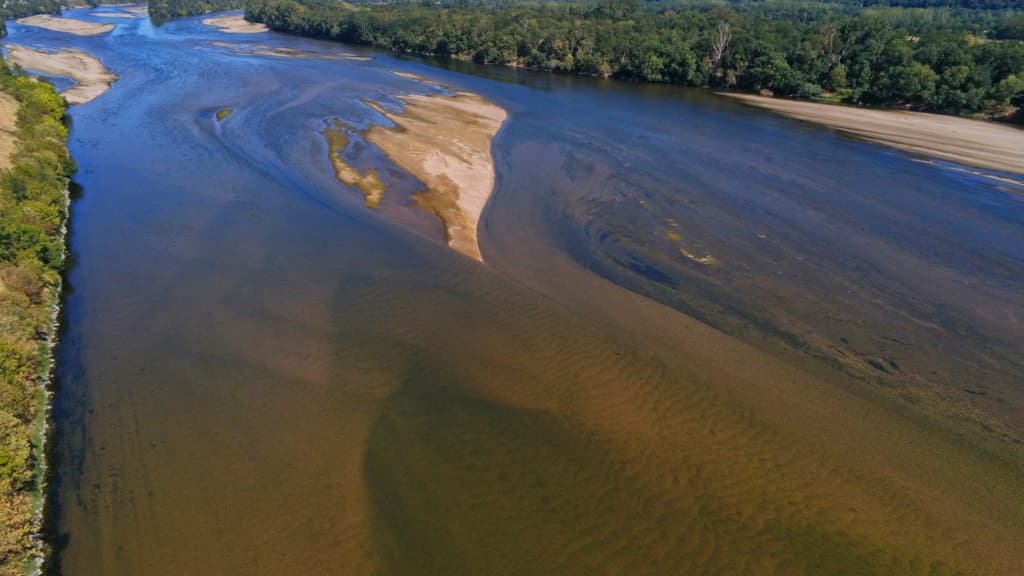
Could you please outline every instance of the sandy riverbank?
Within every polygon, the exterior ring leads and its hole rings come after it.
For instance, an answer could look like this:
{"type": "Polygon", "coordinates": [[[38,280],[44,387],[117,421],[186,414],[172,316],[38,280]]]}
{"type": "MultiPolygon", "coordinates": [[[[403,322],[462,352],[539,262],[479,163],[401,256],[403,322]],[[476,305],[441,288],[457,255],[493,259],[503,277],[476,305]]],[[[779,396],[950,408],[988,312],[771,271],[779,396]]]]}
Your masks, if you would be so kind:
{"type": "Polygon", "coordinates": [[[249,22],[241,15],[234,16],[226,16],[206,18],[200,21],[205,25],[214,27],[226,33],[245,34],[268,32],[266,24],[249,22]]]}
{"type": "Polygon", "coordinates": [[[11,158],[16,147],[17,118],[18,102],[11,96],[0,92],[0,170],[5,170],[11,167],[11,158]]]}
{"type": "Polygon", "coordinates": [[[1010,126],[950,116],[914,112],[867,109],[740,94],[723,94],[731,98],[797,119],[816,123],[915,154],[988,169],[1024,174],[1024,131],[1010,126]]]}
{"type": "Polygon", "coordinates": [[[45,75],[69,77],[77,84],[61,93],[69,104],[81,104],[92,100],[109,89],[111,85],[118,77],[112,73],[96,58],[87,53],[75,50],[64,50],[53,52],[42,51],[15,45],[6,45],[9,62],[45,75]]]}
{"type": "Polygon", "coordinates": [[[91,36],[104,34],[112,30],[115,26],[114,24],[89,22],[70,18],[64,18],[47,15],[36,15],[16,20],[19,24],[37,27],[60,32],[68,33],[80,36],[91,36]]]}
{"type": "Polygon", "coordinates": [[[460,92],[453,97],[438,95],[401,95],[405,108],[402,113],[392,113],[374,104],[374,108],[396,125],[393,129],[374,125],[365,134],[366,139],[380,149],[396,164],[418,178],[427,188],[415,198],[420,206],[435,213],[443,221],[449,246],[470,257],[482,260],[477,240],[477,225],[483,209],[493,189],[495,180],[491,142],[506,118],[506,111],[476,94],[460,92]]]}

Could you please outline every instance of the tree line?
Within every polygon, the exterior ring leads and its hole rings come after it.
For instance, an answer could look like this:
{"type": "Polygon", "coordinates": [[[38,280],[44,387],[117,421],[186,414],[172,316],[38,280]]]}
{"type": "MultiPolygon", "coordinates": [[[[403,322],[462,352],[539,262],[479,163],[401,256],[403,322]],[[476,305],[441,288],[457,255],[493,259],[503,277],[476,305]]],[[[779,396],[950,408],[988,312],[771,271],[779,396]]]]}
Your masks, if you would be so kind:
{"type": "Polygon", "coordinates": [[[150,0],[148,4],[148,11],[151,21],[158,25],[175,18],[221,11],[235,10],[243,7],[243,0],[150,0]]]}
{"type": "MultiPolygon", "coordinates": [[[[584,2],[497,3],[484,1],[410,2],[379,4],[353,4],[331,0],[247,0],[246,17],[280,31],[383,48],[396,52],[457,58],[479,62],[640,81],[678,83],[865,105],[890,106],[963,115],[1007,116],[1024,103],[1024,43],[1020,42],[1020,15],[1014,11],[887,7],[864,8],[860,3],[765,2],[735,3],[726,6],[631,0],[584,2]]],[[[992,0],[997,4],[1019,4],[1019,0],[992,0]]]]}
{"type": "Polygon", "coordinates": [[[64,260],[63,226],[67,216],[67,185],[75,167],[66,149],[67,129],[64,123],[65,104],[51,85],[11,70],[0,60],[0,92],[18,102],[14,150],[9,166],[0,172],[0,341],[0,576],[22,574],[31,547],[33,498],[38,496],[37,460],[43,456],[31,439],[44,414],[46,399],[40,392],[40,385],[48,377],[51,333],[51,309],[58,301],[64,260]]]}

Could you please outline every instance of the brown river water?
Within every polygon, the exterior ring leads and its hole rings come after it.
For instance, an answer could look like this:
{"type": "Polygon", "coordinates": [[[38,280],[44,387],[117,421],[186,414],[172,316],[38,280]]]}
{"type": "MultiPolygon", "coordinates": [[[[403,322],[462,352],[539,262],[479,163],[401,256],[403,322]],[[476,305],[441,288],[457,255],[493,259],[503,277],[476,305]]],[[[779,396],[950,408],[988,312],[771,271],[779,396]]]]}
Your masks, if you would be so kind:
{"type": "MultiPolygon", "coordinates": [[[[156,29],[142,19],[119,19],[110,35],[78,37],[11,24],[9,42],[43,48],[74,47],[99,57],[120,79],[109,92],[72,110],[71,150],[79,166],[71,232],[72,253],[55,403],[50,531],[53,573],[78,575],[243,574],[1020,574],[1024,569],[1024,323],[1024,196],[1015,188],[695,91],[463,66],[436,67],[379,53],[278,35],[228,35],[186,18],[156,29]],[[477,229],[484,264],[447,248],[438,219],[414,206],[418,181],[366,143],[356,143],[359,165],[376,168],[388,188],[377,210],[335,177],[323,132],[336,119],[360,128],[385,121],[366,99],[401,112],[400,95],[439,90],[393,71],[417,74],[484,97],[509,113],[493,144],[496,186],[477,229]],[[256,45],[315,53],[291,58],[256,45]]],[[[111,22],[82,9],[64,15],[111,22]]]]}

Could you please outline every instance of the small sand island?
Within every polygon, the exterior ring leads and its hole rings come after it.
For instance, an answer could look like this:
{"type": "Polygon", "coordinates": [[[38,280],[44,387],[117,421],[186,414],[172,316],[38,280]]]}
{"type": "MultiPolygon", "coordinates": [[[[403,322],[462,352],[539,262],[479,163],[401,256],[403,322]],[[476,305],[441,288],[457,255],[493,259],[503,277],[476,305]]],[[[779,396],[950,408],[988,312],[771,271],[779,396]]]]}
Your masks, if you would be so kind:
{"type": "Polygon", "coordinates": [[[44,75],[69,77],[77,84],[61,93],[69,104],[81,104],[92,100],[109,89],[112,83],[117,80],[117,76],[110,72],[98,59],[87,53],[75,50],[63,50],[51,52],[14,45],[7,45],[9,62],[44,75]]]}
{"type": "Polygon", "coordinates": [[[234,15],[206,18],[200,21],[205,25],[214,27],[226,33],[241,34],[250,34],[268,32],[266,24],[250,22],[244,19],[243,15],[234,15]]]}
{"type": "Polygon", "coordinates": [[[231,108],[222,108],[216,111],[216,118],[218,122],[222,122],[232,114],[234,110],[231,108]]]}
{"type": "Polygon", "coordinates": [[[797,119],[821,124],[868,140],[897,148],[911,153],[981,168],[1024,174],[1024,130],[1000,124],[950,116],[904,111],[868,109],[741,94],[723,94],[739,101],[776,112],[797,119]]]}
{"type": "Polygon", "coordinates": [[[82,36],[93,36],[107,33],[113,29],[116,25],[109,23],[97,23],[69,18],[64,18],[48,15],[36,15],[16,20],[19,24],[82,36]]]}
{"type": "Polygon", "coordinates": [[[123,11],[114,11],[112,12],[96,12],[92,13],[92,16],[104,18],[133,19],[140,17],[134,13],[123,11]]]}
{"type": "Polygon", "coordinates": [[[438,95],[407,95],[399,97],[406,105],[403,113],[393,113],[375,104],[368,103],[393,123],[395,127],[372,126],[365,134],[366,140],[379,148],[390,160],[416,177],[426,186],[426,190],[416,195],[415,199],[420,206],[435,213],[444,225],[449,246],[470,257],[482,260],[477,240],[477,225],[484,207],[493,189],[495,177],[490,144],[507,117],[505,110],[474,93],[458,92],[454,96],[438,95]]]}
{"type": "Polygon", "coordinates": [[[285,47],[268,46],[263,44],[222,42],[214,41],[209,45],[227,49],[231,54],[243,56],[263,56],[285,58],[313,58],[333,60],[368,61],[372,59],[371,57],[354,55],[349,53],[328,53],[308,51],[285,47]]]}

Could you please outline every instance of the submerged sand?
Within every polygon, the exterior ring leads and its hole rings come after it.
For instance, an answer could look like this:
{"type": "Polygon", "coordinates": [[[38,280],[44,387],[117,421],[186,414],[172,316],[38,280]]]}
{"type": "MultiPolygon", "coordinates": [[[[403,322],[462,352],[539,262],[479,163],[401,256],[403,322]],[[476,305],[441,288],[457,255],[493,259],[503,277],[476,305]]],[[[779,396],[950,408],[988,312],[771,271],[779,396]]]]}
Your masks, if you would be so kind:
{"type": "Polygon", "coordinates": [[[87,53],[75,50],[64,50],[50,52],[13,45],[7,45],[8,61],[19,66],[47,75],[68,77],[76,82],[75,86],[61,92],[68,104],[81,104],[92,100],[109,89],[112,83],[117,80],[117,76],[107,70],[100,60],[87,53]]]}
{"type": "Polygon", "coordinates": [[[307,51],[284,47],[278,47],[261,44],[239,43],[213,41],[210,45],[227,49],[233,54],[247,56],[264,56],[286,58],[313,58],[335,60],[368,61],[372,57],[360,56],[348,53],[326,53],[307,51]]]}
{"type": "Polygon", "coordinates": [[[62,18],[49,15],[36,15],[16,20],[20,24],[37,27],[60,32],[68,33],[81,36],[90,36],[104,34],[112,30],[116,26],[113,24],[103,24],[68,18],[62,18]]]}
{"type": "Polygon", "coordinates": [[[18,102],[11,96],[4,93],[0,93],[0,170],[5,170],[11,167],[12,163],[12,156],[16,146],[17,115],[18,107],[18,102]]]}
{"type": "Polygon", "coordinates": [[[340,121],[336,120],[323,132],[327,140],[330,157],[337,179],[347,185],[358,188],[364,196],[364,200],[367,207],[375,208],[379,205],[386,187],[375,170],[362,172],[347,162],[342,155],[349,145],[348,125],[340,121]]]}
{"type": "Polygon", "coordinates": [[[723,94],[729,97],[797,119],[817,123],[879,143],[920,155],[982,168],[1024,174],[1024,130],[993,123],[956,117],[916,112],[868,109],[741,94],[723,94]]]}
{"type": "Polygon", "coordinates": [[[394,128],[372,126],[364,137],[387,155],[391,161],[412,174],[427,187],[415,197],[419,205],[435,213],[444,225],[449,246],[470,257],[482,260],[477,240],[477,225],[484,207],[493,189],[495,180],[491,142],[508,115],[503,109],[478,95],[460,91],[453,96],[437,95],[406,95],[400,97],[406,105],[403,113],[392,113],[374,104],[375,109],[395,124],[394,128]]]}
{"type": "Polygon", "coordinates": [[[215,27],[226,33],[245,34],[259,33],[268,32],[266,24],[250,22],[244,19],[243,15],[236,15],[232,16],[226,16],[206,18],[200,21],[205,25],[215,27]]]}

